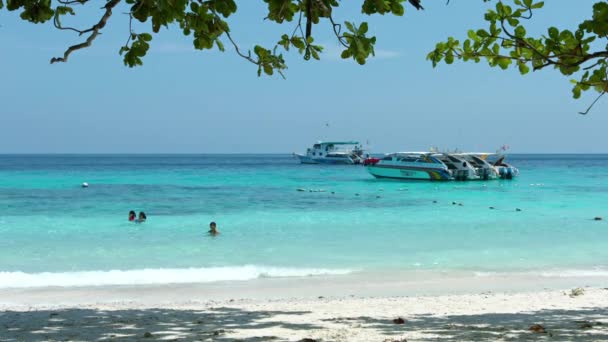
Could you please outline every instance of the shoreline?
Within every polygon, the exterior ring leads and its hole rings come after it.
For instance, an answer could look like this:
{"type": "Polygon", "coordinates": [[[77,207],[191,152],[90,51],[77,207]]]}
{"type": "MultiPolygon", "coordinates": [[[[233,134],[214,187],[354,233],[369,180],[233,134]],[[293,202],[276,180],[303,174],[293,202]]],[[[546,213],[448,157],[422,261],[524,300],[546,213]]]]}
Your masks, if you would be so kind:
{"type": "Polygon", "coordinates": [[[145,306],[163,305],[167,303],[182,303],[196,301],[259,300],[314,299],[320,296],[328,298],[426,296],[466,295],[492,292],[511,293],[531,293],[541,291],[579,288],[601,288],[608,287],[608,276],[602,272],[597,276],[581,275],[569,275],[561,276],[554,272],[549,272],[550,276],[530,272],[518,273],[485,273],[481,275],[477,272],[403,271],[399,272],[356,272],[344,275],[327,275],[300,277],[284,277],[262,278],[240,281],[221,281],[202,283],[178,283],[131,285],[109,285],[97,286],[0,288],[0,310],[16,310],[43,307],[77,306],[128,301],[145,306]]]}

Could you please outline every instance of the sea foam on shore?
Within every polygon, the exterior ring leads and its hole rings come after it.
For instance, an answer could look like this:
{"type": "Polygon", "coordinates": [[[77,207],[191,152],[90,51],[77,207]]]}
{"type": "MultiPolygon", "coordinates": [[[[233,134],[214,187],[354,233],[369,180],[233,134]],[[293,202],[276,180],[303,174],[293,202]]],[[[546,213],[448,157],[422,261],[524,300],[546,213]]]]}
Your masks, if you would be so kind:
{"type": "Polygon", "coordinates": [[[344,275],[352,272],[347,269],[298,268],[287,268],[251,265],[244,266],[172,269],[151,269],[96,271],[62,272],[54,273],[49,272],[35,273],[13,272],[0,272],[0,288],[67,287],[126,285],[147,285],[170,284],[203,283],[222,281],[243,281],[261,278],[299,277],[327,275],[344,275]]]}

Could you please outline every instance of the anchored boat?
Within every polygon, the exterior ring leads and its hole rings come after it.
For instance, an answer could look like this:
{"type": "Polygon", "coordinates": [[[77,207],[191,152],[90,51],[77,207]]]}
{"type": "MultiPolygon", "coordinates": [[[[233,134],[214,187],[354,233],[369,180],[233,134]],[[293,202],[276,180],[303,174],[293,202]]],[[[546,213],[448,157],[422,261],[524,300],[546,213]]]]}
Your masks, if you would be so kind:
{"type": "Polygon", "coordinates": [[[490,163],[486,158],[492,154],[480,153],[448,153],[426,152],[400,152],[388,154],[382,158],[369,158],[363,162],[369,173],[378,178],[408,179],[421,180],[488,180],[500,178],[511,179],[520,173],[516,168],[504,162],[504,155],[500,157],[495,163],[490,163]]]}
{"type": "Polygon", "coordinates": [[[314,144],[312,148],[307,149],[306,155],[294,154],[302,164],[344,164],[349,165],[362,163],[364,159],[362,146],[356,141],[335,141],[325,142],[319,141],[318,143],[314,144]]]}

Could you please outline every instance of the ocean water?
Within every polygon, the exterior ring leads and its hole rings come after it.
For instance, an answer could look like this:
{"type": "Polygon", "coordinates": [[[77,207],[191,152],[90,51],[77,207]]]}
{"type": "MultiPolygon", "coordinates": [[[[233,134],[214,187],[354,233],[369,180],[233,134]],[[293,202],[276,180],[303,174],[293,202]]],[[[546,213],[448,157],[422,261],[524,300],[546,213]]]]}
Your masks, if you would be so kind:
{"type": "Polygon", "coordinates": [[[289,155],[0,155],[0,288],[15,287],[179,283],[368,272],[422,270],[428,271],[515,272],[547,272],[560,275],[608,274],[608,220],[594,222],[596,215],[608,219],[608,155],[512,155],[507,159],[521,170],[519,179],[482,182],[439,182],[376,180],[362,166],[331,166],[301,165],[289,155]],[[149,220],[141,224],[127,222],[128,210],[145,211],[149,220]],[[209,221],[216,221],[221,234],[215,238],[207,235],[209,221]],[[80,188],[81,182],[89,182],[90,188],[80,188]]]}

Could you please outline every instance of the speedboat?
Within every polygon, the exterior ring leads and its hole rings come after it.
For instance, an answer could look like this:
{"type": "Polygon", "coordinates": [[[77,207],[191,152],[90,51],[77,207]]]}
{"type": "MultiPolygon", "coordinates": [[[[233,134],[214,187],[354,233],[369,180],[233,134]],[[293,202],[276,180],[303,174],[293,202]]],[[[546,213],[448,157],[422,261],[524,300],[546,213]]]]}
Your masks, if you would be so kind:
{"type": "Polygon", "coordinates": [[[368,158],[363,162],[369,173],[378,178],[408,179],[423,180],[487,180],[499,178],[510,179],[519,173],[517,169],[505,163],[503,157],[493,164],[485,160],[487,154],[467,153],[409,152],[389,153],[382,158],[368,158]]]}
{"type": "Polygon", "coordinates": [[[487,161],[488,156],[493,154],[487,153],[460,153],[456,154],[451,154],[465,161],[474,168],[477,176],[482,180],[490,180],[495,179],[499,177],[498,171],[494,165],[487,161]]]}
{"type": "Polygon", "coordinates": [[[519,170],[515,167],[508,163],[504,162],[505,157],[504,155],[500,155],[497,160],[493,163],[493,165],[498,175],[501,179],[511,179],[517,176],[519,176],[519,170]]]}
{"type": "Polygon", "coordinates": [[[299,154],[293,154],[299,159],[302,164],[344,164],[348,165],[359,164],[363,163],[363,150],[358,141],[332,141],[326,142],[318,141],[312,148],[308,148],[305,155],[299,154]]]}

